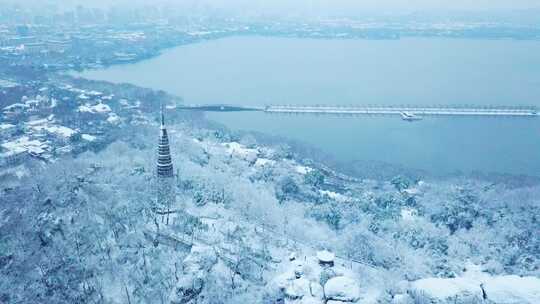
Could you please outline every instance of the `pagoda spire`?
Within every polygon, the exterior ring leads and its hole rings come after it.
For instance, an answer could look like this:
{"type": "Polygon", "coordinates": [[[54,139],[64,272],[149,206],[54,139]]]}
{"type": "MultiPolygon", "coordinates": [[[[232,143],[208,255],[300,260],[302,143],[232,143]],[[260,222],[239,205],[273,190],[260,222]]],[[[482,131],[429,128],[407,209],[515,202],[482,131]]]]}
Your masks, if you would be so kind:
{"type": "Polygon", "coordinates": [[[173,177],[173,165],[170,151],[169,140],[167,130],[165,126],[164,110],[163,103],[161,106],[161,118],[160,135],[158,147],[157,168],[157,174],[159,178],[164,178],[173,177]]]}
{"type": "Polygon", "coordinates": [[[164,106],[162,102],[161,104],[161,108],[160,106],[161,112],[161,128],[164,128],[165,124],[164,113],[164,106]]]}

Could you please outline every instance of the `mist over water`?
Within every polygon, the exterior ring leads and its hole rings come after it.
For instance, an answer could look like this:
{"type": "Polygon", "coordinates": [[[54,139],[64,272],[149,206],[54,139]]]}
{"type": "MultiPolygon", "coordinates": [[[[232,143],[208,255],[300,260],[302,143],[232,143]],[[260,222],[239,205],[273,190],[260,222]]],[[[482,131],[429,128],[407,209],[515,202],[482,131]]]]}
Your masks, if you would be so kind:
{"type": "MultiPolygon", "coordinates": [[[[102,70],[87,71],[81,74],[87,78],[129,83],[168,91],[183,97],[188,104],[224,103],[237,105],[302,104],[360,105],[365,104],[458,105],[462,104],[489,105],[540,105],[540,42],[532,41],[446,39],[358,40],[324,40],[248,37],[236,37],[223,39],[175,48],[156,58],[134,64],[117,66],[102,70]]],[[[427,118],[417,123],[407,123],[396,117],[376,117],[344,118],[320,116],[281,116],[258,113],[225,113],[208,116],[234,129],[253,130],[300,140],[314,145],[344,161],[361,160],[376,160],[427,170],[438,175],[458,171],[469,172],[475,170],[540,176],[540,124],[538,119],[442,118],[427,118]]]]}

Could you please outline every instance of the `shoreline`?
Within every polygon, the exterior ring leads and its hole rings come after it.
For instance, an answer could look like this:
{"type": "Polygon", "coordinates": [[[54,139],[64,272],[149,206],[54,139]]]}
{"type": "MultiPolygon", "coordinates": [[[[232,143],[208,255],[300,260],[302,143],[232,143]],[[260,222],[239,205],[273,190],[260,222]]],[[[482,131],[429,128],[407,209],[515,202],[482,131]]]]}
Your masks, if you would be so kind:
{"type": "MultiPolygon", "coordinates": [[[[339,161],[337,157],[321,150],[308,143],[275,135],[261,133],[256,131],[241,130],[235,131],[229,128],[226,128],[229,133],[250,134],[258,137],[277,138],[279,141],[293,143],[297,146],[299,150],[308,150],[315,151],[323,159],[332,164],[331,166],[339,171],[358,176],[358,170],[343,170],[346,168],[351,169],[351,164],[360,164],[361,168],[374,167],[373,171],[385,171],[394,173],[379,175],[380,178],[387,178],[391,175],[399,175],[399,173],[407,175],[417,175],[428,176],[432,178],[443,179],[459,177],[462,178],[473,177],[485,180],[501,181],[507,179],[524,181],[525,184],[533,184],[540,183],[540,176],[499,172],[495,172],[472,170],[465,172],[460,171],[439,173],[434,172],[430,172],[412,167],[405,166],[398,163],[392,163],[381,161],[374,161],[366,159],[360,159],[344,161],[339,161]]],[[[330,38],[296,37],[288,37],[269,35],[235,34],[216,38],[204,39],[168,47],[161,49],[155,54],[151,56],[138,59],[132,62],[122,63],[122,62],[110,64],[106,67],[100,67],[84,69],[80,72],[73,70],[56,71],[46,72],[44,77],[67,77],[89,81],[98,81],[92,79],[86,78],[80,75],[86,71],[99,70],[130,64],[137,64],[161,56],[165,53],[174,49],[195,44],[223,39],[228,39],[232,37],[242,37],[249,36],[291,39],[334,40],[330,38]]],[[[406,37],[401,39],[420,39],[424,40],[437,39],[464,39],[466,38],[442,37],[406,37]]],[[[374,39],[356,38],[346,39],[340,38],[333,38],[344,40],[372,40],[374,39]]],[[[110,85],[117,86],[123,84],[123,82],[109,82],[110,85]]],[[[135,85],[133,86],[154,91],[161,91],[154,88],[147,88],[135,85]]],[[[304,152],[301,157],[305,157],[308,153],[304,152]]],[[[214,121],[211,122],[219,124],[224,127],[221,123],[214,121]]],[[[372,177],[375,175],[369,174],[367,175],[372,177]]],[[[475,37],[474,40],[480,40],[475,37]]],[[[168,92],[165,93],[172,95],[168,92]]]]}

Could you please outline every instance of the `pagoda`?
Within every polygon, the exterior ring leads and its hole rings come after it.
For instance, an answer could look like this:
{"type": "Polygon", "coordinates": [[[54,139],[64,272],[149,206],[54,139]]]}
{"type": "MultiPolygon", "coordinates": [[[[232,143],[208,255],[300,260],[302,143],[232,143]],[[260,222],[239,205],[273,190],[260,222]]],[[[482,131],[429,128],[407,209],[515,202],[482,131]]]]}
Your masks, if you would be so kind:
{"type": "Polygon", "coordinates": [[[157,205],[158,213],[162,215],[162,221],[165,221],[165,215],[167,215],[166,220],[168,225],[170,209],[175,200],[174,183],[174,178],[173,165],[170,151],[169,138],[165,124],[164,109],[162,104],[161,109],[161,119],[160,134],[158,146],[157,165],[157,205]]]}

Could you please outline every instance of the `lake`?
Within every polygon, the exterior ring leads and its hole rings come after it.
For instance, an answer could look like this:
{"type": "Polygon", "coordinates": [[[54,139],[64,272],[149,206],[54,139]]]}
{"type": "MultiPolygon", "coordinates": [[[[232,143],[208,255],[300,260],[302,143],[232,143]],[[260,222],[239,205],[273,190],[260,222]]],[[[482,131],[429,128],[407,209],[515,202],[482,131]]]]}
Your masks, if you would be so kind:
{"type": "MultiPolygon", "coordinates": [[[[173,48],[154,58],[133,64],[115,66],[100,70],[91,70],[78,74],[84,78],[128,83],[167,91],[182,97],[189,104],[227,103],[237,105],[305,104],[359,105],[368,104],[455,105],[464,104],[487,105],[540,105],[540,41],[489,40],[421,38],[393,40],[322,40],[298,38],[249,37],[227,38],[173,48]]],[[[317,147],[342,161],[363,160],[376,160],[426,170],[435,174],[476,171],[521,174],[540,176],[540,118],[426,118],[420,122],[408,123],[397,117],[362,117],[350,118],[323,116],[286,116],[244,112],[240,113],[212,113],[207,116],[235,130],[252,130],[302,141],[317,147]]]]}

